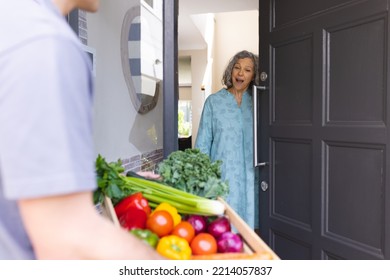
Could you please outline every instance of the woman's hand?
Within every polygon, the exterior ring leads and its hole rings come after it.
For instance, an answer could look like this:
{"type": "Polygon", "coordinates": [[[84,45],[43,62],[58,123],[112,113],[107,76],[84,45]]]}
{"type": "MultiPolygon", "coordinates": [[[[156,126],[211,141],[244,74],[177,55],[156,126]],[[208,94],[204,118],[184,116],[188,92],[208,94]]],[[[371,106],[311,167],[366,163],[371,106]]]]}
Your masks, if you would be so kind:
{"type": "Polygon", "coordinates": [[[145,178],[150,179],[159,179],[162,177],[158,174],[156,174],[152,171],[141,171],[137,172],[137,174],[145,178]]]}

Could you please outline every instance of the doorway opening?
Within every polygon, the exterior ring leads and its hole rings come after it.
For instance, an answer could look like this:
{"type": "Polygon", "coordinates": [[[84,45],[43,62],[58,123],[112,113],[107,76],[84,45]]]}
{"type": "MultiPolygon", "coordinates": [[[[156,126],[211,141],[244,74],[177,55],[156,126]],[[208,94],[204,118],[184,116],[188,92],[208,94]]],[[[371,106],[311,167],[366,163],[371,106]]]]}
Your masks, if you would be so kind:
{"type": "Polygon", "coordinates": [[[239,1],[233,0],[217,0],[213,1],[203,0],[196,1],[184,0],[180,0],[178,22],[178,57],[179,93],[185,90],[189,92],[186,95],[186,100],[191,100],[191,118],[192,140],[191,146],[194,146],[204,102],[209,95],[219,90],[222,86],[221,82],[223,72],[230,58],[239,51],[245,49],[258,55],[258,0],[252,0],[239,1]],[[182,67],[182,61],[187,61],[190,68],[182,67]],[[181,80],[185,78],[187,81],[183,87],[181,84],[181,80]]]}

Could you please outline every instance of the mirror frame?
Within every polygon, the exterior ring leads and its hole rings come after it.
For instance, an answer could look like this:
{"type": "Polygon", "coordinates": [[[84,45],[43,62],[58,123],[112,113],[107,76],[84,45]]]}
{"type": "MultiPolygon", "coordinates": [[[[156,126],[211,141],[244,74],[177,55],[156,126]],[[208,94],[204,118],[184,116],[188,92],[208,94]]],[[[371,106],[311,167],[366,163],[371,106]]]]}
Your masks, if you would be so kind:
{"type": "Polygon", "coordinates": [[[140,9],[141,11],[141,5],[130,8],[124,16],[121,33],[120,51],[121,55],[122,69],[131,100],[133,105],[137,112],[141,114],[145,114],[150,111],[156,106],[159,97],[160,87],[160,83],[163,81],[156,81],[156,85],[154,95],[150,102],[142,102],[138,96],[137,90],[136,90],[132,75],[131,70],[129,59],[129,50],[128,46],[129,38],[129,32],[134,19],[141,16],[140,9]]]}

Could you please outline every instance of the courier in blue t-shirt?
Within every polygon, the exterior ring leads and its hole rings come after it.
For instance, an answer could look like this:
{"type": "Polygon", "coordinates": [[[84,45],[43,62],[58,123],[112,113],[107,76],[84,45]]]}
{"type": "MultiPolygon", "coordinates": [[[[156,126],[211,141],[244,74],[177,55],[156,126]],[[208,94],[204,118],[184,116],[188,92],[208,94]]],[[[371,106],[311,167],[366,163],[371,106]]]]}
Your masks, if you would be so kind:
{"type": "MultiPolygon", "coordinates": [[[[92,139],[92,79],[89,62],[78,39],[56,7],[50,1],[40,0],[0,0],[0,82],[0,237],[0,259],[34,259],[35,255],[20,215],[16,200],[67,194],[69,193],[94,190],[96,186],[94,170],[94,155],[92,139]]],[[[45,227],[44,220],[41,227],[45,227]]]]}

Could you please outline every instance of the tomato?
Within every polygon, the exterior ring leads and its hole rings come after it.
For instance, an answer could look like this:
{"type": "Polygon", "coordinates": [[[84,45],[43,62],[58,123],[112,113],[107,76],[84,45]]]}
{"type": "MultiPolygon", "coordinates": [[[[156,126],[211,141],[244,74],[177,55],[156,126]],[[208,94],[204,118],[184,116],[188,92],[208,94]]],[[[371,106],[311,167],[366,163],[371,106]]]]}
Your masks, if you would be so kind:
{"type": "Polygon", "coordinates": [[[173,219],[171,215],[168,211],[164,210],[160,210],[152,213],[148,218],[146,222],[146,228],[150,230],[156,234],[160,237],[170,234],[173,229],[174,225],[173,219]]]}
{"type": "Polygon", "coordinates": [[[207,233],[198,233],[192,240],[190,244],[190,246],[194,255],[206,255],[213,254],[217,253],[217,244],[216,240],[211,234],[207,233]]]}
{"type": "Polygon", "coordinates": [[[187,221],[181,221],[180,223],[175,226],[171,234],[174,235],[181,237],[188,241],[190,243],[194,237],[195,235],[195,230],[193,226],[187,221]]]}

